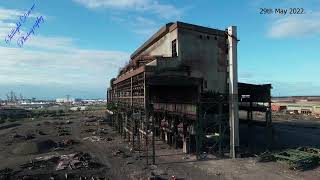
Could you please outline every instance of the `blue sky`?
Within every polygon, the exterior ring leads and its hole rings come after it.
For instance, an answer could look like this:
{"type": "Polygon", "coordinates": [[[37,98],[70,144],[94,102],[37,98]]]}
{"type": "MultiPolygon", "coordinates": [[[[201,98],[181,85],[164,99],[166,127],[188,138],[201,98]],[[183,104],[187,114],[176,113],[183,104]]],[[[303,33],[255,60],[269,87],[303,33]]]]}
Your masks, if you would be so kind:
{"type": "Polygon", "coordinates": [[[118,69],[128,60],[131,53],[137,48],[165,23],[173,21],[181,21],[219,29],[224,29],[232,24],[238,26],[238,37],[240,39],[238,51],[239,77],[240,82],[259,83],[273,83],[272,95],[276,96],[295,95],[320,95],[320,54],[319,50],[320,38],[320,0],[238,0],[232,1],[210,0],[162,0],[61,0],[57,1],[43,0],[9,0],[0,2],[0,98],[5,99],[5,94],[12,90],[26,97],[47,98],[64,97],[68,94],[74,97],[87,98],[104,98],[109,79],[117,75],[118,69]],[[266,15],[260,14],[260,8],[293,8],[291,7],[304,8],[305,14],[301,15],[266,15]],[[4,40],[19,19],[19,17],[30,9],[34,3],[35,7],[21,28],[21,34],[14,37],[9,45],[4,40]],[[24,44],[22,48],[17,46],[17,38],[30,31],[38,16],[43,16],[44,20],[24,44]]]}

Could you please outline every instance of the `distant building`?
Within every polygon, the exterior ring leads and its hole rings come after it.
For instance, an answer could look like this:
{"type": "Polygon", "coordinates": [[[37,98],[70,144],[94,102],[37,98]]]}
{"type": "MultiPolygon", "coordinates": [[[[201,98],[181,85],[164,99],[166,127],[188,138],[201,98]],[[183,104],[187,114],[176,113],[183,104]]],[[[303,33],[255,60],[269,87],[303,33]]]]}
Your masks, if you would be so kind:
{"type": "Polygon", "coordinates": [[[312,114],[313,110],[313,106],[312,105],[296,104],[288,104],[287,106],[287,110],[288,112],[292,112],[296,114],[312,114]]]}
{"type": "Polygon", "coordinates": [[[287,113],[296,114],[310,114],[319,115],[320,113],[320,97],[318,96],[290,96],[286,97],[276,97],[272,99],[273,102],[272,106],[272,110],[275,111],[280,111],[285,109],[287,113]]]}
{"type": "Polygon", "coordinates": [[[75,107],[71,107],[70,110],[75,111],[83,111],[87,109],[87,106],[77,106],[75,107]]]}
{"type": "Polygon", "coordinates": [[[314,106],[313,112],[315,113],[313,114],[320,115],[320,105],[316,106],[314,106]]]}
{"type": "Polygon", "coordinates": [[[287,107],[283,105],[279,105],[274,104],[273,103],[271,107],[272,111],[281,111],[286,110],[287,107]]]}
{"type": "Polygon", "coordinates": [[[75,102],[75,99],[73,98],[57,98],[56,101],[56,103],[71,103],[75,102]]]}

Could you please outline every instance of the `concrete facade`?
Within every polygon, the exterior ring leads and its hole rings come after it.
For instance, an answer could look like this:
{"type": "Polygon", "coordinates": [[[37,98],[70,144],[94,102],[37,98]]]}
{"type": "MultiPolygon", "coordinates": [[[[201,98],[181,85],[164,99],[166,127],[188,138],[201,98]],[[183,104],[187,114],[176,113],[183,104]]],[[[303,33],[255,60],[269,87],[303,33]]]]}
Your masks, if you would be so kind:
{"type": "Polygon", "coordinates": [[[202,78],[207,85],[203,85],[205,90],[209,90],[216,91],[222,93],[226,93],[226,81],[227,61],[227,57],[226,53],[227,49],[225,33],[224,31],[196,31],[191,29],[183,28],[179,30],[178,40],[179,48],[179,59],[183,65],[191,66],[191,76],[195,77],[202,78]]]}
{"type": "Polygon", "coordinates": [[[204,90],[209,90],[222,93],[227,93],[226,85],[227,77],[227,48],[225,31],[217,30],[189,24],[179,22],[175,23],[170,23],[163,27],[131,56],[132,59],[144,56],[156,56],[160,58],[147,64],[146,66],[158,66],[158,69],[171,67],[186,66],[190,67],[190,72],[189,76],[199,78],[203,78],[203,86],[204,90]],[[177,56],[175,58],[172,53],[172,41],[176,41],[177,56]],[[167,33],[158,38],[154,37],[162,34],[167,28],[167,33]],[[149,46],[148,42],[153,42],[149,46]]]}
{"type": "MultiPolygon", "coordinates": [[[[148,140],[149,117],[155,120],[154,125],[158,128],[153,133],[175,147],[180,147],[185,152],[196,152],[198,156],[205,148],[205,134],[210,134],[226,132],[232,132],[232,138],[230,135],[230,142],[221,142],[227,140],[220,135],[219,148],[220,154],[225,146],[230,146],[231,156],[235,157],[235,152],[239,144],[239,122],[235,113],[238,113],[238,108],[233,108],[234,115],[229,120],[229,111],[228,107],[230,94],[229,83],[238,85],[237,77],[231,82],[227,82],[229,75],[228,66],[234,64],[229,64],[228,57],[232,57],[236,62],[236,51],[231,48],[236,48],[237,38],[225,30],[220,30],[179,22],[166,24],[131,55],[130,63],[122,68],[118,76],[110,81],[110,87],[108,91],[108,100],[115,103],[122,110],[114,116],[113,124],[124,137],[129,137],[133,144],[136,137],[139,145],[142,138],[148,140]],[[134,119],[130,117],[132,113],[137,114],[144,114],[143,118],[134,119]]],[[[238,106],[237,96],[237,86],[233,86],[236,91],[232,91],[233,101],[232,107],[238,106]]],[[[236,66],[232,70],[237,76],[236,66]]]]}

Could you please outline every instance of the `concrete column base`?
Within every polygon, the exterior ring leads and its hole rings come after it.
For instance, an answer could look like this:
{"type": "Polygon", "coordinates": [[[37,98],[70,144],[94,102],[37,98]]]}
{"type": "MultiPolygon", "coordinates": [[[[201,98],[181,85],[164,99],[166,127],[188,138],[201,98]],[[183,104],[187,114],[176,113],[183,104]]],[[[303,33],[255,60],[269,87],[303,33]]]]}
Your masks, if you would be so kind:
{"type": "Polygon", "coordinates": [[[189,147],[190,145],[190,139],[188,137],[184,137],[183,140],[183,152],[186,153],[190,153],[189,147]]]}

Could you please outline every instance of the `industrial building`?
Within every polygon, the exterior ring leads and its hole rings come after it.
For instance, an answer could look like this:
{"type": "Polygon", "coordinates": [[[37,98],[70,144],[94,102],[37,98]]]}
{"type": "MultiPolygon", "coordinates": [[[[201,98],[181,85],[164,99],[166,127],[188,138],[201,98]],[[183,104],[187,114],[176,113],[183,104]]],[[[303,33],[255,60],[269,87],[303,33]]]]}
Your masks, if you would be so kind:
{"type": "Polygon", "coordinates": [[[286,112],[290,114],[298,114],[315,115],[320,115],[320,103],[316,104],[304,103],[273,103],[272,106],[272,110],[275,111],[279,111],[286,112]]]}
{"type": "Polygon", "coordinates": [[[286,112],[292,114],[299,114],[316,115],[320,115],[320,97],[318,96],[290,96],[288,97],[276,97],[272,98],[272,110],[275,111],[279,111],[286,112]]]}
{"type": "Polygon", "coordinates": [[[232,26],[225,30],[220,30],[179,22],[166,24],[131,55],[129,63],[119,71],[119,75],[111,80],[107,93],[108,103],[112,103],[116,108],[113,109],[112,124],[124,138],[129,139],[134,149],[142,149],[142,145],[147,148],[149,142],[154,146],[154,138],[161,139],[176,148],[181,148],[183,152],[188,153],[196,152],[198,158],[202,152],[216,152],[220,154],[228,152],[231,157],[235,157],[239,148],[239,120],[238,109],[248,111],[248,118],[244,122],[252,121],[252,111],[259,111],[266,112],[266,121],[263,122],[265,127],[271,127],[271,99],[270,93],[271,85],[258,85],[238,83],[237,72],[237,27],[232,26]]]}

